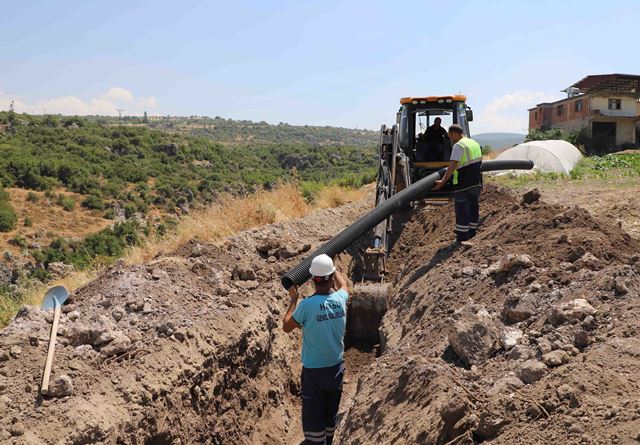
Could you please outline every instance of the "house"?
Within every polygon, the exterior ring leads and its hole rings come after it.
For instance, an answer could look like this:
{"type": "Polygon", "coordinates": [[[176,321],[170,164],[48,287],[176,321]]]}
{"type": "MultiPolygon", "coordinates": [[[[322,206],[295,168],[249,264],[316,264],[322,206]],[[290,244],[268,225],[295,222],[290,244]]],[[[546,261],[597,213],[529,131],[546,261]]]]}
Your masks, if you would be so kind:
{"type": "Polygon", "coordinates": [[[529,130],[557,128],[568,132],[584,130],[587,137],[596,144],[609,149],[616,146],[631,145],[635,146],[640,145],[640,75],[613,74],[589,75],[562,91],[567,93],[567,98],[550,103],[542,103],[529,110],[529,130]]]}

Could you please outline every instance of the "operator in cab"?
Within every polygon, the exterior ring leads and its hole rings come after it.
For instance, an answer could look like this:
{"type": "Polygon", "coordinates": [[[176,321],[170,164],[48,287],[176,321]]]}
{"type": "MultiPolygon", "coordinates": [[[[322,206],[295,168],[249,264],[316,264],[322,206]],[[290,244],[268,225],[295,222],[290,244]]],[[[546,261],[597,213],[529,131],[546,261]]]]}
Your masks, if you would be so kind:
{"type": "Polygon", "coordinates": [[[419,141],[425,143],[425,153],[422,158],[427,161],[441,161],[445,160],[445,146],[448,142],[449,137],[447,132],[441,125],[442,121],[440,117],[436,117],[433,124],[427,128],[423,134],[419,137],[419,141]]]}

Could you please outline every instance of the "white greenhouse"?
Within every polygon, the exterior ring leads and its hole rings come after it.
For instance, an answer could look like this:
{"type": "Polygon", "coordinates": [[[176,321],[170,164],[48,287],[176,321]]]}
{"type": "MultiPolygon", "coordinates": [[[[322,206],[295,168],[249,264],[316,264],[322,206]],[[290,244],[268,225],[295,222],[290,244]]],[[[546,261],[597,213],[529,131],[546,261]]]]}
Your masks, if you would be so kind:
{"type": "Polygon", "coordinates": [[[552,172],[568,174],[575,166],[582,157],[582,155],[576,147],[570,143],[562,140],[547,140],[543,141],[533,141],[520,144],[506,150],[496,157],[497,160],[530,160],[534,162],[534,169],[543,172],[552,172]]]}

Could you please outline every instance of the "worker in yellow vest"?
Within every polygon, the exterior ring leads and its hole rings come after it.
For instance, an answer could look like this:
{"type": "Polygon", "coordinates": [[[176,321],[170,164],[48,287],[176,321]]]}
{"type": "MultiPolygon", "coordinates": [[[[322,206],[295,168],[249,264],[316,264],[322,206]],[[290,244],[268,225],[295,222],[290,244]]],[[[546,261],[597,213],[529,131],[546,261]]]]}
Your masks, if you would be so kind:
{"type": "Polygon", "coordinates": [[[461,126],[454,124],[449,127],[448,132],[450,139],[454,143],[448,168],[442,179],[437,181],[434,190],[441,189],[451,177],[455,192],[456,239],[457,243],[467,246],[472,244],[468,241],[475,235],[478,228],[479,216],[479,199],[482,187],[482,174],[481,170],[482,160],[482,151],[480,145],[474,140],[465,136],[461,126]]]}

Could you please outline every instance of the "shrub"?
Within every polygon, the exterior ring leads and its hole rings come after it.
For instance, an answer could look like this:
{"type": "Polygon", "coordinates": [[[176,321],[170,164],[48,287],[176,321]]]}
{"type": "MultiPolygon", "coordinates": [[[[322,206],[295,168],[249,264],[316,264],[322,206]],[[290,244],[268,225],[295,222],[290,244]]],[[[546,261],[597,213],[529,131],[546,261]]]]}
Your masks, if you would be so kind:
{"type": "Polygon", "coordinates": [[[31,219],[29,217],[25,217],[24,222],[25,223],[23,223],[25,227],[32,227],[33,223],[31,219]]]}
{"type": "Polygon", "coordinates": [[[57,204],[61,206],[65,211],[71,211],[75,208],[75,204],[76,204],[73,198],[66,196],[62,194],[59,194],[57,200],[57,204]]]}
{"type": "Polygon", "coordinates": [[[35,192],[31,191],[29,191],[27,197],[27,201],[35,203],[38,201],[38,196],[35,192]]]}
{"type": "Polygon", "coordinates": [[[27,240],[24,236],[20,234],[16,234],[12,239],[12,243],[22,248],[26,248],[28,244],[27,240]]]}
{"type": "Polygon", "coordinates": [[[0,232],[8,232],[12,230],[16,227],[17,221],[17,217],[15,212],[11,206],[7,201],[0,201],[0,232]]]}
{"type": "Polygon", "coordinates": [[[94,195],[90,195],[81,202],[81,206],[84,207],[88,209],[100,210],[104,210],[105,206],[103,200],[98,196],[94,195]]]}

